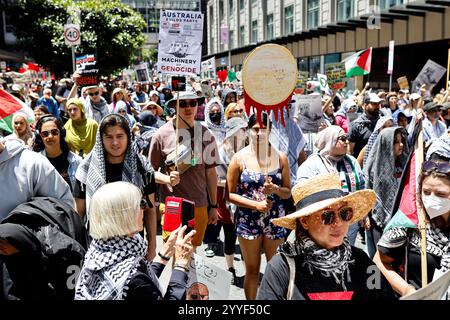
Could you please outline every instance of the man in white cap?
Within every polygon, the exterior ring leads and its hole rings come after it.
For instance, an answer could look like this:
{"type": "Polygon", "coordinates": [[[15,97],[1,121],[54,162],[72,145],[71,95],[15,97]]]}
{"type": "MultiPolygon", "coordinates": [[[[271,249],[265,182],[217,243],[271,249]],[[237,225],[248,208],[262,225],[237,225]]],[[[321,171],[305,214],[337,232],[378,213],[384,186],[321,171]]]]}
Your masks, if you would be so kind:
{"type": "Polygon", "coordinates": [[[351,124],[349,130],[349,138],[348,136],[349,144],[349,153],[353,155],[354,157],[358,157],[361,150],[368,142],[369,138],[373,131],[379,118],[381,103],[383,100],[375,93],[370,93],[365,96],[364,101],[364,113],[354,121],[351,124]]]}

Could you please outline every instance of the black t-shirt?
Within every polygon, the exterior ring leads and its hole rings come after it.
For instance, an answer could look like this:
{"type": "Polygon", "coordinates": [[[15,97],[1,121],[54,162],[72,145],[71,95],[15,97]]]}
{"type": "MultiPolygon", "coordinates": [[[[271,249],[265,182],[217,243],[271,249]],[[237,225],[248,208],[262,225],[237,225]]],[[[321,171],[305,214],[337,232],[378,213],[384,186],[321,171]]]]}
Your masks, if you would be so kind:
{"type": "Polygon", "coordinates": [[[362,115],[350,124],[349,133],[349,141],[355,144],[353,152],[353,157],[357,158],[360,152],[364,147],[367,143],[371,135],[375,128],[377,122],[379,118],[375,119],[371,119],[367,118],[366,114],[362,114],[362,115]]]}
{"type": "MultiPolygon", "coordinates": [[[[347,290],[344,290],[341,284],[336,282],[333,276],[325,277],[319,270],[313,269],[312,275],[307,265],[303,265],[301,256],[296,256],[296,269],[294,290],[292,300],[374,300],[378,299],[385,300],[394,300],[395,296],[390,285],[376,266],[369,258],[364,251],[352,246],[352,254],[350,260],[354,260],[354,263],[350,263],[348,268],[350,276],[345,275],[345,285],[347,290]]],[[[257,298],[259,300],[286,300],[290,274],[289,267],[284,256],[277,254],[271,259],[266,268],[263,279],[261,283],[257,298]]]]}
{"type": "Polygon", "coordinates": [[[47,157],[50,162],[64,179],[70,187],[72,191],[72,186],[71,186],[69,174],[68,175],[69,162],[66,155],[62,154],[60,156],[53,158],[47,157]]]}

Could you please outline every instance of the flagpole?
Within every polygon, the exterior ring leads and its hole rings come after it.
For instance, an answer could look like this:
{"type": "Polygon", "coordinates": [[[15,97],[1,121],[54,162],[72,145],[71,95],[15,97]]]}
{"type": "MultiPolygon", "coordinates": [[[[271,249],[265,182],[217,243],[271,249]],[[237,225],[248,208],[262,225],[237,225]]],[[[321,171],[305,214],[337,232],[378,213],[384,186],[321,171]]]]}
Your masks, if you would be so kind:
{"type": "MultiPolygon", "coordinates": [[[[428,281],[427,276],[427,254],[426,249],[427,245],[426,234],[426,230],[425,213],[422,206],[419,202],[419,197],[416,197],[416,207],[419,211],[418,213],[420,234],[421,240],[421,270],[422,288],[426,286],[428,281]]],[[[418,137],[415,147],[416,161],[416,177],[421,171],[421,167],[424,160],[424,153],[423,130],[422,123],[419,125],[421,126],[418,137]]],[[[417,186],[418,189],[418,183],[417,186]]]]}
{"type": "Polygon", "coordinates": [[[447,76],[446,89],[448,92],[449,88],[450,74],[450,48],[448,51],[448,59],[447,72],[447,76]]]}

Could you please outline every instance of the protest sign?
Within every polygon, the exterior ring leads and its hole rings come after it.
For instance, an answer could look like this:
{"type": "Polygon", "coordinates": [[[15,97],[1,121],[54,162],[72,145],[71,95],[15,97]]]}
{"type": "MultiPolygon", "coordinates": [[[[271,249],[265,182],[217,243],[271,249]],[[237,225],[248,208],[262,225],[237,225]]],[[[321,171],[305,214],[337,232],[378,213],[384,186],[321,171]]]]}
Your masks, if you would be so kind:
{"type": "Polygon", "coordinates": [[[400,89],[409,89],[409,84],[408,80],[406,76],[402,76],[397,79],[397,83],[399,84],[400,89]]]}
{"type": "Polygon", "coordinates": [[[187,287],[186,300],[228,300],[230,291],[232,274],[230,272],[218,267],[213,264],[208,262],[200,256],[194,253],[189,265],[189,279],[187,287]]]}
{"type": "Polygon", "coordinates": [[[446,71],[446,68],[440,65],[429,59],[424,66],[414,81],[412,87],[412,92],[418,92],[421,86],[425,83],[427,90],[429,90],[436,84],[437,84],[446,71]]]}
{"type": "Polygon", "coordinates": [[[215,72],[216,68],[215,63],[215,57],[213,57],[209,59],[202,62],[201,65],[201,78],[204,79],[211,79],[215,78],[215,72]]]}
{"type": "Polygon", "coordinates": [[[318,94],[314,94],[310,95],[302,95],[297,97],[296,106],[296,113],[299,120],[299,124],[301,129],[305,132],[317,132],[320,125],[323,120],[323,116],[321,102],[321,96],[318,94]]]}
{"type": "Polygon", "coordinates": [[[297,84],[295,88],[294,93],[299,95],[305,93],[308,79],[309,77],[309,72],[305,71],[299,71],[298,74],[298,79],[297,84]]]}
{"type": "Polygon", "coordinates": [[[413,293],[406,296],[399,298],[402,300],[441,300],[446,293],[449,289],[450,283],[450,270],[449,270],[432,282],[423,288],[420,289],[413,293]]]}
{"type": "Polygon", "coordinates": [[[80,87],[91,86],[98,85],[98,81],[99,71],[97,67],[97,63],[96,58],[94,54],[87,54],[82,56],[76,57],[76,70],[80,75],[80,77],[76,78],[76,84],[80,87]]]}
{"type": "Polygon", "coordinates": [[[147,64],[146,63],[142,63],[140,64],[135,66],[136,78],[137,81],[139,82],[146,83],[150,81],[150,77],[147,64]]]}
{"type": "Polygon", "coordinates": [[[330,64],[326,64],[325,66],[327,81],[330,88],[334,90],[338,90],[344,88],[346,84],[346,74],[345,65],[342,63],[334,63],[330,64]]]}
{"type": "Polygon", "coordinates": [[[161,10],[160,17],[160,25],[157,68],[159,72],[167,74],[182,75],[196,75],[200,74],[201,68],[201,55],[203,31],[203,15],[201,12],[168,10],[161,10]]]}
{"type": "Polygon", "coordinates": [[[326,93],[327,94],[331,94],[331,91],[329,87],[328,82],[327,76],[323,74],[317,73],[317,78],[320,86],[320,90],[326,93]]]}

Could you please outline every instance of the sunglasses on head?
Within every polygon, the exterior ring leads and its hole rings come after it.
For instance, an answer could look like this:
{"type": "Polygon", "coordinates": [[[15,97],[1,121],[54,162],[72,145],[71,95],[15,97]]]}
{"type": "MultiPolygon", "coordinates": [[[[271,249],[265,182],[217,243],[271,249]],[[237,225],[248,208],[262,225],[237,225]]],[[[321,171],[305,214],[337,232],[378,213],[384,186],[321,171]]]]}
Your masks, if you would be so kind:
{"type": "Polygon", "coordinates": [[[192,107],[192,108],[197,107],[198,103],[197,105],[197,100],[180,100],[179,103],[179,107],[181,108],[192,107]]]}
{"type": "Polygon", "coordinates": [[[87,93],[90,95],[88,96],[94,96],[99,95],[99,91],[95,91],[97,92],[91,92],[87,93]]]}
{"type": "Polygon", "coordinates": [[[345,222],[346,222],[350,221],[353,217],[353,209],[349,207],[344,207],[337,212],[332,210],[328,210],[323,212],[321,216],[321,218],[322,224],[327,225],[331,225],[335,223],[337,214],[339,214],[341,220],[345,222]]]}
{"type": "Polygon", "coordinates": [[[422,165],[422,170],[427,173],[432,172],[430,171],[435,171],[439,173],[445,174],[449,174],[450,172],[450,164],[447,162],[440,162],[428,161],[424,161],[422,165]]]}
{"type": "Polygon", "coordinates": [[[56,136],[60,134],[58,133],[61,132],[57,129],[52,129],[48,131],[40,131],[40,133],[39,133],[42,138],[45,138],[49,136],[51,132],[52,136],[56,136]]]}

